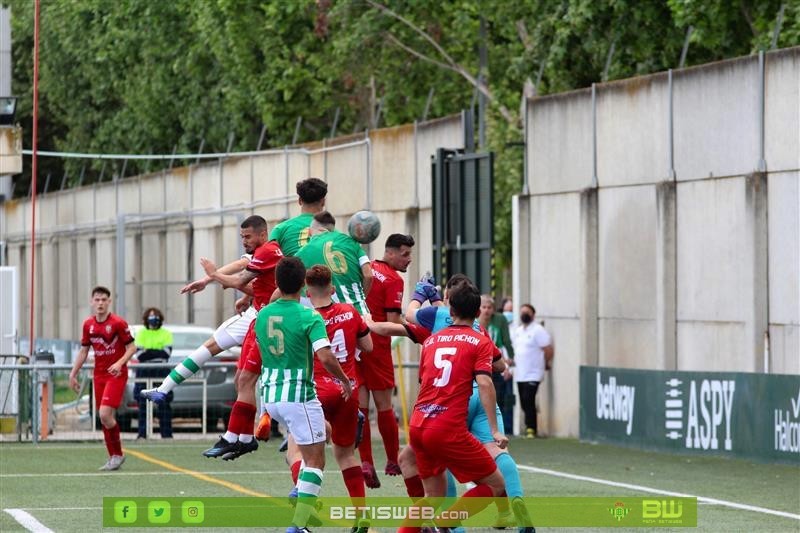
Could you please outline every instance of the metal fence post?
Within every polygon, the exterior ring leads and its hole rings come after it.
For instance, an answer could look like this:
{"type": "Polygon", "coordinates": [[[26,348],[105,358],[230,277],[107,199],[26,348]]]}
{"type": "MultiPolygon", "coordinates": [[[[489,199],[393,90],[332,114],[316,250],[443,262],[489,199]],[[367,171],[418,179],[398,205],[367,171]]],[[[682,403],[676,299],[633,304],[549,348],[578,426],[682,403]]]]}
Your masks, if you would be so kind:
{"type": "MultiPolygon", "coordinates": [[[[290,175],[289,162],[289,157],[288,148],[285,144],[283,149],[284,155],[284,164],[285,184],[286,196],[290,195],[289,194],[290,180],[289,173],[290,175]]],[[[289,203],[287,202],[283,205],[285,205],[285,216],[288,220],[290,214],[289,203]]]]}
{"type": "Polygon", "coordinates": [[[592,120],[592,181],[591,186],[594,188],[598,187],[597,162],[597,108],[596,87],[596,83],[592,83],[591,90],[592,120]]]}
{"type": "Polygon", "coordinates": [[[759,99],[758,106],[759,134],[759,158],[757,168],[759,172],[767,172],[767,164],[765,158],[765,52],[761,50],[758,57],[759,74],[758,95],[759,99]]]}
{"type": "Polygon", "coordinates": [[[116,234],[116,280],[117,284],[116,307],[117,314],[121,316],[126,316],[126,287],[125,280],[126,272],[125,233],[126,215],[122,213],[117,215],[116,234]]]}
{"type": "Polygon", "coordinates": [[[668,73],[668,176],[669,180],[674,181],[676,180],[676,174],[674,166],[674,113],[673,104],[674,100],[673,83],[673,70],[669,68],[668,73]]]}

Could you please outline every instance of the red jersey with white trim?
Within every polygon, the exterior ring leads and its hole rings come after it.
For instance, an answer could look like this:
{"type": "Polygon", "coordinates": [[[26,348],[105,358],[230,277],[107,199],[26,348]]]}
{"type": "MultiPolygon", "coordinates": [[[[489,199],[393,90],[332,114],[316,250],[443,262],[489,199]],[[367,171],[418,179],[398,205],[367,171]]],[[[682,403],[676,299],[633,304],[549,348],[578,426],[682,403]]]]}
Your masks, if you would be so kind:
{"type": "MultiPolygon", "coordinates": [[[[402,304],[404,288],[404,281],[397,271],[384,261],[378,260],[372,260],[373,282],[366,299],[367,305],[374,321],[379,322],[387,321],[387,312],[402,312],[402,304]]],[[[391,338],[386,336],[373,335],[373,353],[384,354],[391,354],[391,338]]]]}
{"type": "MultiPolygon", "coordinates": [[[[355,357],[358,338],[368,335],[370,331],[362,317],[352,305],[341,303],[333,303],[328,306],[314,309],[322,316],[331,345],[331,350],[338,360],[345,374],[352,380],[356,380],[355,357]]],[[[317,357],[314,357],[314,379],[317,384],[322,383],[326,378],[331,380],[335,379],[324,367],[317,357]]]]}
{"type": "Polygon", "coordinates": [[[281,249],[276,241],[270,241],[261,245],[255,249],[246,269],[258,275],[252,282],[253,294],[253,306],[257,311],[268,304],[276,288],[275,271],[277,264],[283,256],[281,249]]]}
{"type": "Polygon", "coordinates": [[[420,389],[410,422],[410,426],[445,429],[466,426],[469,400],[472,393],[472,384],[476,374],[485,374],[491,376],[493,355],[496,349],[490,338],[476,331],[470,326],[453,325],[445,328],[424,341],[419,363],[420,389]]]}
{"type": "MultiPolygon", "coordinates": [[[[404,324],[408,338],[412,340],[414,343],[421,344],[432,335],[431,331],[425,327],[412,323],[404,324]]],[[[476,321],[472,326],[473,330],[477,329],[477,331],[491,340],[491,336],[487,330],[476,321]]],[[[492,360],[493,362],[500,358],[502,353],[492,340],[492,360]]]]}
{"type": "MultiPolygon", "coordinates": [[[[84,321],[82,328],[81,345],[86,347],[91,346],[94,352],[94,375],[106,375],[109,367],[125,354],[126,346],[134,341],[126,321],[115,314],[109,314],[104,322],[98,322],[95,316],[91,316],[84,321]]],[[[122,369],[122,374],[127,375],[126,364],[122,369]]]]}

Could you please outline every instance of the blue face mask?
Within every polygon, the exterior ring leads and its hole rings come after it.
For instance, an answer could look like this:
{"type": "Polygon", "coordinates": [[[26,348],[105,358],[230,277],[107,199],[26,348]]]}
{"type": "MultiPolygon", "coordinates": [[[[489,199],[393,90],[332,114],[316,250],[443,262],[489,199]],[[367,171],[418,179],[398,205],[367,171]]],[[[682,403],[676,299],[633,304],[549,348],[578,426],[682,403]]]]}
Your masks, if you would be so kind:
{"type": "Polygon", "coordinates": [[[513,312],[511,311],[505,311],[504,310],[503,315],[509,323],[512,323],[513,321],[513,312]]]}

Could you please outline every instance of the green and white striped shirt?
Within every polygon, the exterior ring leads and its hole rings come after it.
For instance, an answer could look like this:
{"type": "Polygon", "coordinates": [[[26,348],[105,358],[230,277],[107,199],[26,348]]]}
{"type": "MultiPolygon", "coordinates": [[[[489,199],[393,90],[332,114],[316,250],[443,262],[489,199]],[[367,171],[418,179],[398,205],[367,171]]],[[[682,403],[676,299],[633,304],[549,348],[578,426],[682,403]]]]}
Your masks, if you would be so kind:
{"type": "Polygon", "coordinates": [[[295,300],[281,299],[260,309],[255,324],[255,333],[262,360],[262,368],[261,381],[265,402],[306,402],[317,397],[313,377],[313,358],[315,352],[330,345],[323,320],[317,311],[304,306],[295,300]]]}

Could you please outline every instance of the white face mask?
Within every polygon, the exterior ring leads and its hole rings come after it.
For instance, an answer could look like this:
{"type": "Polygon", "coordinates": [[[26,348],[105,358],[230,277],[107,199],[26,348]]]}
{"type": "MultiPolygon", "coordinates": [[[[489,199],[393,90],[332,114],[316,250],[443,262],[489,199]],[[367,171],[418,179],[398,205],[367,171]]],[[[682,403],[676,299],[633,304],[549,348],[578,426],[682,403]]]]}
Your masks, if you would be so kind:
{"type": "Polygon", "coordinates": [[[506,319],[509,323],[512,323],[513,321],[513,312],[511,311],[504,311],[503,314],[506,319]]]}

